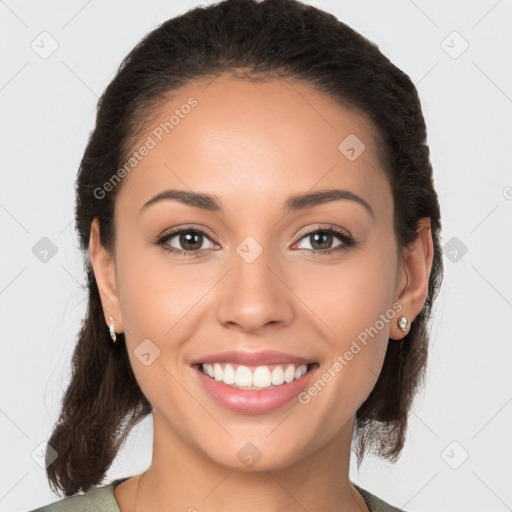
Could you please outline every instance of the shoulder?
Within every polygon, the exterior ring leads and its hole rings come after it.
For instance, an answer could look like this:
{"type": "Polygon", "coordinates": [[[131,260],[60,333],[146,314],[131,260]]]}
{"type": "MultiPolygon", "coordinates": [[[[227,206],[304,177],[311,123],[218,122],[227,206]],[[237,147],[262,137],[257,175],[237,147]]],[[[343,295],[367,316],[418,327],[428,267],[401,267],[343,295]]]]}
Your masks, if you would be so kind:
{"type": "Polygon", "coordinates": [[[360,487],[352,482],[352,484],[363,497],[371,512],[407,512],[403,510],[389,504],[376,496],[370,492],[360,487]]]}
{"type": "Polygon", "coordinates": [[[116,480],[109,484],[91,490],[82,495],[69,497],[53,503],[31,511],[29,512],[121,512],[113,494],[115,485],[123,480],[116,480]]]}

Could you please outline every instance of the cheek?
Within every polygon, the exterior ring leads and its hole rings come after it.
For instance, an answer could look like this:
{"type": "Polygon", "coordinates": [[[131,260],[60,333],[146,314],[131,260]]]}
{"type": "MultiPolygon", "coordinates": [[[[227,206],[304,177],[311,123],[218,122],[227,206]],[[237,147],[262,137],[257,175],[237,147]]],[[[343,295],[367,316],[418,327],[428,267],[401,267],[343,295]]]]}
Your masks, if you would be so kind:
{"type": "MultiPolygon", "coordinates": [[[[302,275],[297,277],[296,285],[301,289],[299,297],[308,297],[307,303],[325,325],[332,338],[342,341],[348,338],[355,338],[361,332],[374,325],[381,315],[391,308],[393,298],[396,269],[395,259],[391,249],[389,259],[379,256],[377,250],[366,249],[353,253],[337,265],[310,265],[302,275]]],[[[389,322],[385,330],[387,335],[389,322]]]]}
{"type": "MultiPolygon", "coordinates": [[[[147,338],[154,339],[158,345],[165,338],[167,343],[173,340],[172,330],[188,313],[212,285],[211,279],[203,279],[203,272],[198,272],[199,266],[190,263],[190,259],[177,260],[175,256],[168,257],[164,249],[154,247],[145,242],[129,245],[123,241],[127,238],[120,235],[118,239],[119,255],[117,262],[120,301],[125,327],[133,342],[147,338]],[[170,258],[174,258],[172,264],[170,258]]],[[[184,324],[180,323],[180,331],[184,324]]]]}
{"type": "Polygon", "coordinates": [[[176,408],[181,403],[186,403],[186,397],[180,385],[175,380],[177,376],[176,369],[179,364],[179,346],[182,341],[192,337],[196,324],[189,321],[187,315],[193,315],[194,307],[205,292],[201,290],[198,277],[194,272],[191,265],[170,265],[166,260],[164,252],[155,258],[159,251],[154,248],[138,247],[131,246],[129,251],[122,252],[123,243],[119,243],[119,256],[117,262],[120,301],[128,353],[135,377],[143,393],[156,408],[163,403],[165,407],[176,408]],[[144,353],[149,353],[149,357],[144,361],[144,353]]]}
{"type": "Polygon", "coordinates": [[[308,279],[302,278],[302,290],[298,295],[309,290],[312,301],[309,305],[318,317],[317,323],[324,334],[326,357],[313,383],[302,396],[302,401],[311,416],[316,418],[323,426],[323,435],[327,438],[351,417],[370,394],[381,371],[388,343],[390,323],[396,321],[397,315],[392,306],[396,268],[393,252],[389,249],[390,258],[379,257],[377,251],[366,250],[353,255],[342,264],[331,267],[326,278],[325,269],[316,268],[314,272],[306,273],[308,279]]]}
{"type": "Polygon", "coordinates": [[[337,362],[337,366],[331,371],[337,376],[331,380],[337,383],[329,387],[333,393],[338,390],[354,407],[363,402],[373,387],[381,370],[387,348],[391,323],[396,321],[397,315],[392,306],[395,290],[394,286],[396,274],[396,256],[392,247],[376,245],[353,253],[338,265],[313,267],[300,278],[300,288],[297,294],[301,297],[310,297],[308,304],[316,315],[325,340],[327,354],[324,371],[337,362]]]}

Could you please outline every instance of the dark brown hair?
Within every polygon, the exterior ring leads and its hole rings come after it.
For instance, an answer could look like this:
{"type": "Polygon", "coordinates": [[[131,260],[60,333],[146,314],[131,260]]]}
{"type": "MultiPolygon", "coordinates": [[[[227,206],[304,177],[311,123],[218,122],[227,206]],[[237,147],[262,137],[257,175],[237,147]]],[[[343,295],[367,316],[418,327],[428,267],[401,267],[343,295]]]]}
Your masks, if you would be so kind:
{"type": "Polygon", "coordinates": [[[374,44],[329,13],[293,0],[227,0],[214,5],[196,8],[167,21],[145,36],[122,62],[116,75],[99,99],[95,124],[80,164],[76,186],[76,224],[87,277],[88,307],[73,356],[71,380],[63,398],[61,413],[48,442],[59,456],[46,470],[51,487],[68,497],[101,484],[118,451],[133,427],[152,411],[152,406],[143,394],[132,372],[123,335],[113,345],[106,326],[98,289],[88,257],[90,227],[94,218],[99,218],[101,242],[109,250],[114,251],[115,228],[113,218],[115,200],[122,183],[101,198],[97,192],[125,162],[134,142],[144,130],[148,119],[171,91],[195,82],[227,74],[242,80],[269,79],[295,79],[308,83],[333,98],[341,105],[350,105],[369,118],[379,134],[381,162],[391,185],[394,202],[394,227],[398,247],[404,247],[416,239],[417,220],[427,216],[431,221],[434,255],[426,302],[420,314],[414,320],[404,343],[389,342],[382,371],[371,393],[356,412],[354,431],[359,465],[365,453],[373,447],[376,455],[395,461],[403,448],[410,406],[425,372],[429,335],[427,328],[432,306],[441,284],[443,269],[440,242],[440,210],[433,182],[425,125],[416,88],[408,76],[389,61],[374,44]]]}

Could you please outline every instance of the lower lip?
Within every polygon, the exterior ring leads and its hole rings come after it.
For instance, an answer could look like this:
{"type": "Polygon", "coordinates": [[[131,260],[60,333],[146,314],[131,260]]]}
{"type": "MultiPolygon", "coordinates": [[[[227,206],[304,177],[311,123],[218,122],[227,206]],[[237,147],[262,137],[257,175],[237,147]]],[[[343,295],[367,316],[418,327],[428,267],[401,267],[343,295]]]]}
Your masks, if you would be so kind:
{"type": "Polygon", "coordinates": [[[200,381],[206,390],[219,404],[232,411],[248,414],[259,414],[278,409],[295,399],[308,385],[313,375],[319,367],[315,363],[306,374],[290,383],[285,383],[275,387],[259,390],[247,390],[235,388],[220,381],[217,381],[205,375],[197,365],[193,367],[200,381]]]}

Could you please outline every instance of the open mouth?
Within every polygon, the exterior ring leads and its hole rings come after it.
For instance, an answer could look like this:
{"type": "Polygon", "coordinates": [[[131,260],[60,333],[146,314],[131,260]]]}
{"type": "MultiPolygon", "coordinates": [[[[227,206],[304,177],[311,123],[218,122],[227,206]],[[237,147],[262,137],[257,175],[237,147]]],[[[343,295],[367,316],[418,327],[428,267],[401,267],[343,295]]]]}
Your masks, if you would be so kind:
{"type": "Polygon", "coordinates": [[[290,404],[294,404],[298,395],[311,384],[313,378],[319,367],[319,363],[300,360],[295,363],[281,363],[265,365],[248,365],[236,364],[232,362],[225,362],[193,363],[191,367],[203,388],[219,405],[233,412],[252,415],[268,413],[290,404]]]}
{"type": "Polygon", "coordinates": [[[300,364],[287,363],[253,366],[249,366],[231,363],[220,363],[201,363],[194,365],[200,372],[211,379],[225,384],[235,389],[248,390],[261,390],[277,388],[284,386],[300,379],[308,373],[318,367],[318,363],[300,364]]]}

